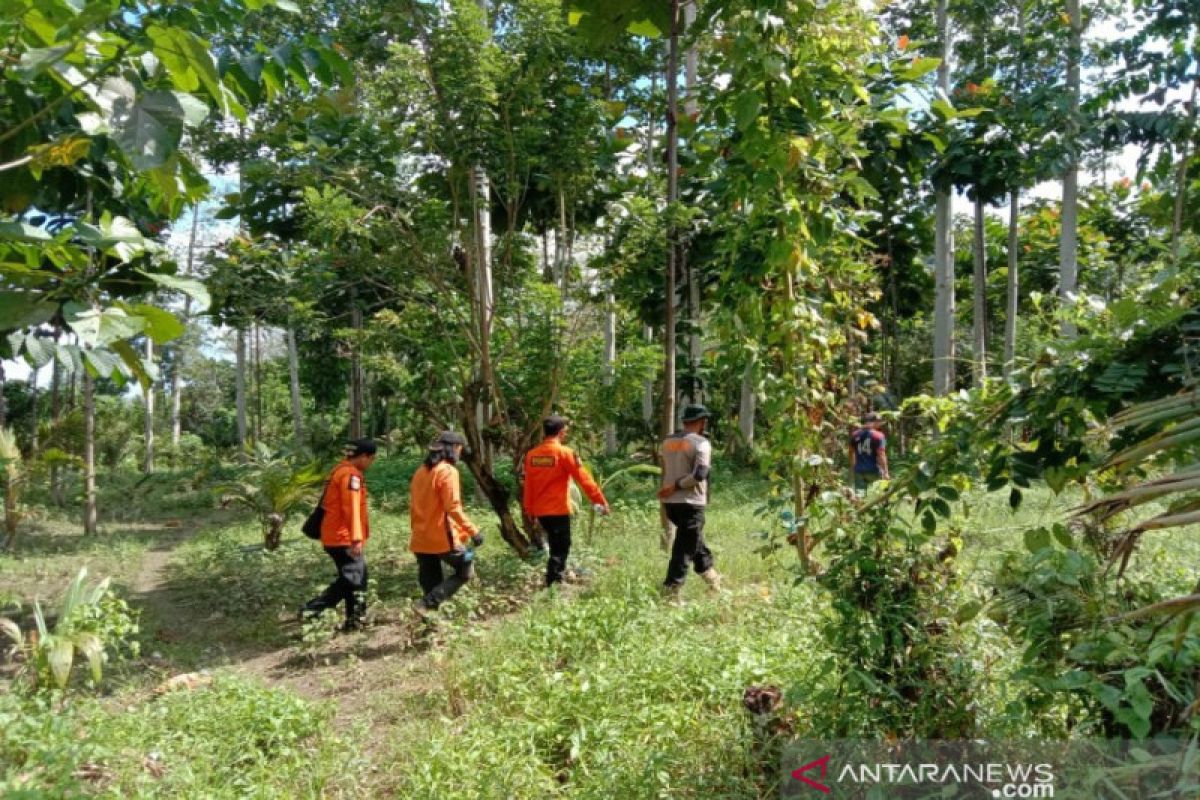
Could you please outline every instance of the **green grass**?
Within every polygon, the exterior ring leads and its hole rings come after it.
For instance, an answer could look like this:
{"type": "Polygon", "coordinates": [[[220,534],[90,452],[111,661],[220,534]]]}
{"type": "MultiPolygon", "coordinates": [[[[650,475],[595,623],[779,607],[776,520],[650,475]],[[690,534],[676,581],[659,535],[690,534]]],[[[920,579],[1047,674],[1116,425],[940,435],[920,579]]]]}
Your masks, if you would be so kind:
{"type": "MultiPolygon", "coordinates": [[[[541,566],[520,562],[494,533],[479,554],[479,579],[461,591],[432,630],[412,637],[408,604],[419,595],[405,514],[374,512],[369,550],[375,627],[362,636],[304,643],[288,615],[332,578],[330,563],[317,545],[292,532],[276,554],[261,551],[257,525],[248,521],[209,527],[174,551],[158,601],[144,603],[144,652],[160,651],[161,660],[117,673],[113,698],[77,701],[46,736],[62,747],[0,746],[51,765],[32,785],[55,786],[51,776],[106,796],[505,798],[754,798],[775,796],[753,752],[749,718],[740,701],[747,685],[782,686],[796,736],[833,693],[840,676],[819,632],[831,616],[826,600],[811,582],[796,583],[795,551],[785,547],[764,558],[760,533],[768,525],[754,514],[767,491],[756,479],[722,481],[709,514],[707,536],[730,591],[714,597],[691,575],[679,607],[658,597],[667,557],[659,548],[658,511],[649,486],[633,485],[614,498],[614,517],[598,520],[589,543],[587,517],[577,517],[572,564],[591,573],[585,586],[539,592],[541,566]],[[192,669],[214,669],[215,686],[158,698],[146,691],[163,676],[192,669]],[[246,665],[262,654],[278,656],[286,671],[265,677],[328,699],[313,702],[246,674],[246,665]],[[94,781],[68,777],[85,761],[99,767],[94,781]],[[340,706],[343,684],[357,688],[340,706]]],[[[1012,515],[1004,493],[967,495],[968,512],[952,522],[966,543],[957,567],[965,578],[961,601],[981,596],[1002,554],[1023,549],[1023,529],[1056,522],[1075,501],[1038,489],[1012,515]]],[[[1021,652],[982,614],[960,629],[977,682],[973,701],[981,735],[1021,735],[1031,729],[1018,710],[1022,687],[1012,680],[1021,652]]],[[[1148,534],[1136,560],[1134,577],[1188,592],[1198,579],[1196,531],[1148,534]]],[[[115,554],[96,548],[33,551],[0,561],[0,576],[26,570],[64,572],[83,555],[100,575],[107,566],[128,576],[147,543],[117,538],[115,554]]],[[[494,530],[487,513],[472,508],[473,517],[494,530]]]]}

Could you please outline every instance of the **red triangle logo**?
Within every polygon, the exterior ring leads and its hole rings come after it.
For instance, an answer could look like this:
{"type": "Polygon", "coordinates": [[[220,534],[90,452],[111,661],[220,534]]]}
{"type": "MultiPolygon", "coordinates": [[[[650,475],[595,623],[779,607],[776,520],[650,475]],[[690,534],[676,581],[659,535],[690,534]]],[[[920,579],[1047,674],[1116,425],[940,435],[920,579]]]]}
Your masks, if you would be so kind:
{"type": "Polygon", "coordinates": [[[795,770],[791,773],[793,778],[820,792],[827,794],[831,794],[831,788],[805,775],[806,772],[818,768],[822,779],[826,778],[828,765],[832,755],[827,755],[795,770]]]}

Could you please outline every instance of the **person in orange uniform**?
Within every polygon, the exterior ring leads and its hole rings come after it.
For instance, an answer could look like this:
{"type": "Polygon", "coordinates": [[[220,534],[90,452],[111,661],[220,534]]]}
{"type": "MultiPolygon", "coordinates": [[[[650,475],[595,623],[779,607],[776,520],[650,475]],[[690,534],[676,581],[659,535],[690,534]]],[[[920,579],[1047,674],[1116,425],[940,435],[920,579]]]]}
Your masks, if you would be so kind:
{"type": "Polygon", "coordinates": [[[413,476],[410,486],[410,513],[411,531],[410,548],[418,562],[418,579],[424,595],[413,607],[422,616],[436,609],[466,584],[473,575],[474,548],[482,544],[483,537],[464,512],[461,496],[460,477],[456,466],[466,442],[461,435],[452,431],[444,431],[434,440],[422,465],[413,476]],[[451,574],[443,579],[443,563],[451,569],[451,574]]]}
{"type": "Polygon", "coordinates": [[[524,458],[524,481],[523,504],[525,513],[538,521],[548,537],[550,554],[547,564],[546,587],[561,582],[571,547],[571,523],[568,493],[570,480],[574,480],[594,505],[598,513],[604,515],[609,512],[608,504],[600,487],[583,466],[577,454],[563,444],[569,431],[567,421],[560,416],[550,416],[543,421],[543,442],[529,451],[524,458]]]}
{"type": "Polygon", "coordinates": [[[325,512],[321,527],[321,543],[337,568],[337,577],[322,594],[306,603],[301,610],[301,618],[312,617],[345,601],[346,620],[344,630],[359,629],[363,624],[368,573],[364,553],[364,546],[369,537],[367,490],[364,474],[376,458],[377,446],[371,439],[360,439],[347,444],[344,459],[335,466],[326,485],[322,503],[325,512]]]}

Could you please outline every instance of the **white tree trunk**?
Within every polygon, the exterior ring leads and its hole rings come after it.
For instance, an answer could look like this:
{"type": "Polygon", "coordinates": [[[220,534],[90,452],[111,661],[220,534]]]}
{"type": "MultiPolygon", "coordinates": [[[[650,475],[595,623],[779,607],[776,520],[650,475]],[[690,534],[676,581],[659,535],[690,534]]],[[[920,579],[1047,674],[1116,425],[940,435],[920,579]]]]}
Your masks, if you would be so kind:
{"type": "MultiPolygon", "coordinates": [[[[668,436],[674,431],[676,423],[676,275],[678,251],[675,230],[669,229],[667,235],[667,259],[665,297],[664,374],[662,424],[662,436],[668,436]]],[[[678,202],[678,133],[677,129],[680,1],[671,0],[670,8],[671,22],[668,54],[667,83],[667,124],[666,129],[668,158],[667,163],[667,200],[669,205],[678,202]]]]}
{"type": "MultiPolygon", "coordinates": [[[[647,430],[653,430],[654,412],[654,391],[655,389],[653,380],[646,380],[643,385],[642,410],[642,418],[647,430]]],[[[648,344],[653,342],[653,329],[649,326],[644,326],[643,331],[643,335],[644,341],[648,344]]]]}
{"type": "MultiPolygon", "coordinates": [[[[181,438],[181,415],[183,352],[182,341],[174,345],[175,358],[173,359],[171,381],[171,435],[172,449],[177,452],[181,438]]],[[[199,218],[199,203],[193,205],[193,215],[188,244],[186,266],[186,275],[193,275],[194,260],[199,218]]],[[[185,326],[190,325],[191,296],[185,297],[182,319],[185,326]]]]}
{"type": "Polygon", "coordinates": [[[85,497],[84,520],[84,535],[95,536],[98,532],[98,519],[96,485],[95,442],[95,403],[94,380],[86,365],[83,369],[82,383],[83,387],[84,444],[84,489],[85,497]]]}
{"type": "Polygon", "coordinates": [[[985,227],[985,205],[981,198],[976,198],[974,202],[974,269],[973,292],[973,335],[974,339],[973,382],[976,387],[980,387],[987,381],[987,277],[985,227]]]}
{"type": "Polygon", "coordinates": [[[246,338],[245,331],[239,324],[236,333],[235,356],[235,386],[237,438],[239,457],[242,461],[247,460],[247,442],[248,438],[247,417],[246,368],[247,370],[246,338]]]}
{"type": "Polygon", "coordinates": [[[755,388],[755,380],[756,360],[753,356],[747,363],[742,377],[739,408],[739,430],[743,446],[747,454],[752,453],[755,435],[755,418],[757,402],[757,396],[755,388]]]}
{"type": "Polygon", "coordinates": [[[1010,202],[1008,236],[1006,306],[1004,354],[1004,374],[1006,378],[1010,376],[1014,365],[1018,325],[1019,305],[1019,233],[1020,191],[1014,188],[1010,195],[1010,202]]]}
{"type": "MultiPolygon", "coordinates": [[[[155,394],[153,381],[144,388],[144,449],[143,472],[148,474],[154,471],[154,451],[155,447],[154,434],[155,394]]],[[[153,340],[147,336],[145,343],[145,359],[148,366],[153,366],[154,352],[153,340]]]]}
{"type": "MultiPolygon", "coordinates": [[[[615,370],[617,337],[616,322],[616,305],[615,296],[611,289],[606,293],[605,304],[604,331],[604,357],[603,366],[605,387],[611,389],[615,379],[615,370]]],[[[615,421],[609,420],[605,426],[605,449],[606,455],[612,456],[617,454],[619,446],[615,421]]]]}
{"type": "MultiPolygon", "coordinates": [[[[955,382],[955,349],[954,345],[955,321],[953,222],[951,193],[948,188],[936,192],[935,249],[935,320],[933,378],[935,395],[944,395],[952,392],[955,382]]],[[[950,89],[950,57],[952,48],[947,0],[938,0],[937,21],[942,50],[942,61],[938,71],[938,85],[941,92],[948,97],[950,89]]]]}
{"type": "MultiPolygon", "coordinates": [[[[702,330],[703,322],[700,285],[694,261],[684,252],[684,269],[688,288],[689,334],[688,348],[689,386],[688,399],[694,403],[704,403],[704,391],[699,377],[703,353],[702,330]]],[[[685,113],[693,120],[698,113],[697,91],[698,55],[696,48],[692,46],[687,50],[685,66],[685,113]]],[[[684,32],[690,31],[695,22],[697,13],[695,0],[690,0],[684,6],[684,32]]]]}
{"type": "Polygon", "coordinates": [[[304,440],[302,401],[300,388],[297,344],[293,327],[289,324],[286,330],[286,342],[288,353],[289,385],[295,447],[299,448],[303,446],[304,440]]]}
{"type": "MultiPolygon", "coordinates": [[[[1061,302],[1065,306],[1076,293],[1078,282],[1078,197],[1079,163],[1078,153],[1073,151],[1063,178],[1060,245],[1059,290],[1061,302]]],[[[1067,58],[1068,117],[1066,127],[1066,138],[1072,148],[1077,147],[1079,140],[1079,112],[1081,85],[1080,66],[1082,43],[1082,20],[1079,0],[1065,0],[1070,26],[1067,58]]],[[[1062,336],[1073,339],[1077,330],[1071,321],[1063,321],[1062,336]]]]}
{"type": "Polygon", "coordinates": [[[350,408],[350,439],[358,439],[364,436],[363,428],[364,392],[365,379],[363,372],[361,356],[361,344],[363,324],[362,310],[356,304],[351,309],[351,321],[355,339],[352,346],[351,363],[351,381],[349,402],[350,408]]]}

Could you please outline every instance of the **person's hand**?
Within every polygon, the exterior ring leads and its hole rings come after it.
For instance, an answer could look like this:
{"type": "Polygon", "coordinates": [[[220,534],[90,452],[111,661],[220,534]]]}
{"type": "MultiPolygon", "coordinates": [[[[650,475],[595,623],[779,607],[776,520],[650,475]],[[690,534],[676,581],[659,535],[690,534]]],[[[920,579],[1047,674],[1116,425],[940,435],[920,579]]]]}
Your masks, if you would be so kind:
{"type": "Polygon", "coordinates": [[[676,492],[674,485],[667,485],[660,488],[657,493],[658,499],[666,499],[676,492]]]}
{"type": "Polygon", "coordinates": [[[350,555],[354,558],[361,558],[363,553],[363,541],[352,542],[350,549],[350,555]]]}
{"type": "Polygon", "coordinates": [[[610,512],[609,506],[605,504],[594,504],[594,511],[598,514],[602,516],[607,516],[610,512]]]}
{"type": "Polygon", "coordinates": [[[484,542],[484,536],[481,532],[477,532],[472,535],[470,540],[473,547],[477,548],[481,546],[484,542]]]}

